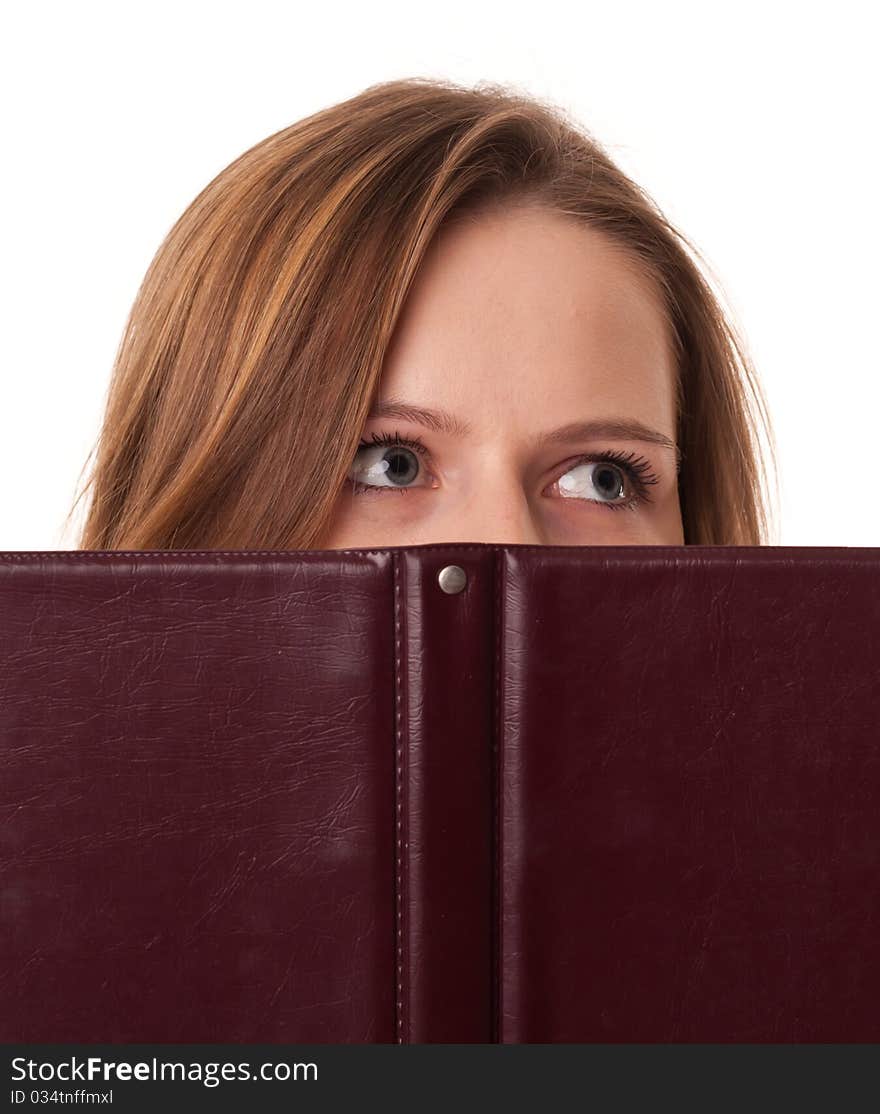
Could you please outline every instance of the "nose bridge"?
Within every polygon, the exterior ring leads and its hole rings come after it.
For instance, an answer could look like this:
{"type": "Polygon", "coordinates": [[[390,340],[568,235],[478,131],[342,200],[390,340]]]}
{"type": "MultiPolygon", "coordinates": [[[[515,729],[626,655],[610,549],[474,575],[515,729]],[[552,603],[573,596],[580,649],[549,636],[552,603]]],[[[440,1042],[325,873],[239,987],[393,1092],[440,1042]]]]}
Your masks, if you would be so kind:
{"type": "Polygon", "coordinates": [[[509,544],[539,545],[546,544],[539,521],[523,486],[509,470],[504,474],[497,474],[491,478],[484,472],[483,479],[456,510],[456,532],[463,541],[509,544]]]}

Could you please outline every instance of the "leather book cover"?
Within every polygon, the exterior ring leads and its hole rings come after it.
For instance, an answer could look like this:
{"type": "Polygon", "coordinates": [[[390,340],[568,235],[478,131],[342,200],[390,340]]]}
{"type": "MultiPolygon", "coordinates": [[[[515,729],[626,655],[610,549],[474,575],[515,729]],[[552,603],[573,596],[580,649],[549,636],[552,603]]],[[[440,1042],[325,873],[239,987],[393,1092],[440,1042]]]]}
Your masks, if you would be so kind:
{"type": "Polygon", "coordinates": [[[848,1042],[880,1040],[880,880],[880,549],[784,547],[547,547],[453,544],[343,551],[62,551],[0,553],[0,1036],[6,1042],[848,1042]]]}

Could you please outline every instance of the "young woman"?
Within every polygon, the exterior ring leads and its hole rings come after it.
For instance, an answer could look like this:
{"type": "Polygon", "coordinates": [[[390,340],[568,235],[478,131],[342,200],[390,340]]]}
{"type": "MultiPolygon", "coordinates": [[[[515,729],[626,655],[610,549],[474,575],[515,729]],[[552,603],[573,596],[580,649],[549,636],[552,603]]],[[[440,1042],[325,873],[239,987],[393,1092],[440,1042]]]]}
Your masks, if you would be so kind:
{"type": "Polygon", "coordinates": [[[174,225],[147,271],[118,351],[91,476],[75,502],[91,491],[81,549],[336,549],[460,541],[532,544],[768,545],[767,477],[759,438],[774,445],[766,405],[744,347],[695,261],[698,253],[592,138],[554,107],[493,84],[467,88],[426,78],[384,82],[272,135],[242,154],[204,189],[174,225]]]}

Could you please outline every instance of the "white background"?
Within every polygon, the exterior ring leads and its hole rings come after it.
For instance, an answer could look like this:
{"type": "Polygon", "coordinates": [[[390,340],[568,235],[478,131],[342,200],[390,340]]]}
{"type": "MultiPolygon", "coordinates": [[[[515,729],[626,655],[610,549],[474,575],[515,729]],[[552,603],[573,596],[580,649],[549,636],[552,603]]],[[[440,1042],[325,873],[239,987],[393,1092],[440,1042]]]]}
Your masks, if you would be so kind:
{"type": "Polygon", "coordinates": [[[699,248],[745,336],[769,401],[777,437],[781,485],[775,545],[880,546],[880,501],[875,447],[880,374],[878,326],[878,70],[870,4],[644,3],[418,3],[323,4],[163,2],[102,4],[78,2],[16,4],[5,15],[2,82],[4,170],[0,183],[3,324],[0,549],[73,549],[78,520],[61,532],[102,412],[113,359],[127,314],[150,259],[174,221],[209,180],[248,147],[296,120],[381,80],[418,75],[508,83],[560,105],[593,134],[699,248]]]}

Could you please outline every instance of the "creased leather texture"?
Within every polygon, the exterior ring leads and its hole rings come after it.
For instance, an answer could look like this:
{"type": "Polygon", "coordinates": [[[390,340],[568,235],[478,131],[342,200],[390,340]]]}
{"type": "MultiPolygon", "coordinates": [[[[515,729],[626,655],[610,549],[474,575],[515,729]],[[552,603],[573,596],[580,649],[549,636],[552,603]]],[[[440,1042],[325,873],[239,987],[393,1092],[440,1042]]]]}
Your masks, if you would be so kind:
{"type": "Polygon", "coordinates": [[[771,547],[544,547],[449,544],[346,551],[0,552],[0,1040],[8,1042],[270,1042],[879,1041],[880,1025],[880,549],[771,547]],[[466,570],[466,589],[446,595],[436,577],[448,563],[466,570]]]}
{"type": "Polygon", "coordinates": [[[391,557],[386,553],[342,558],[166,555],[92,556],[1,557],[0,707],[3,773],[0,824],[2,923],[0,1028],[5,1041],[112,1042],[265,1042],[390,1041],[394,1039],[393,893],[394,677],[391,557]]]}
{"type": "Polygon", "coordinates": [[[880,549],[696,548],[678,551],[604,551],[585,559],[565,552],[506,553],[503,560],[502,917],[502,1040],[506,1042],[823,1042],[880,1041],[880,549]]]}

